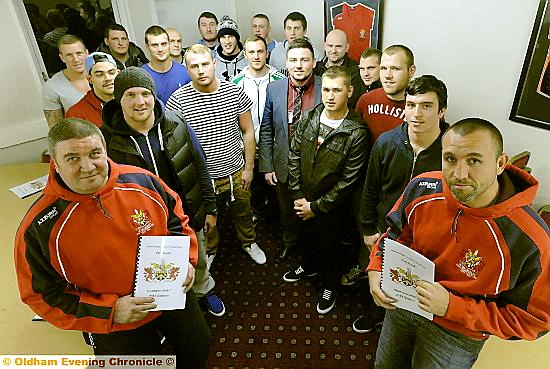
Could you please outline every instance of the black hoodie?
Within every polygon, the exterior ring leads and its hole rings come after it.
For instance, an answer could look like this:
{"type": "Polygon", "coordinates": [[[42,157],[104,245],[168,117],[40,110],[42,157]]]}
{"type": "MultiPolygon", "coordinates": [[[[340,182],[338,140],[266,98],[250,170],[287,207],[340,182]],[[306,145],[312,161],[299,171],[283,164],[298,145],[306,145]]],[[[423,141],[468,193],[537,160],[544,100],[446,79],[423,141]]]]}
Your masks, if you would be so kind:
{"type": "Polygon", "coordinates": [[[155,119],[154,125],[146,135],[135,131],[125,122],[121,106],[116,100],[112,100],[105,104],[102,114],[104,124],[101,128],[106,140],[108,156],[117,163],[132,165],[147,169],[156,174],[171,188],[180,195],[186,214],[190,216],[191,226],[196,231],[202,230],[207,214],[216,212],[215,197],[210,176],[207,169],[204,153],[193,131],[187,124],[181,113],[173,111],[164,111],[164,106],[157,98],[154,109],[155,119]]]}

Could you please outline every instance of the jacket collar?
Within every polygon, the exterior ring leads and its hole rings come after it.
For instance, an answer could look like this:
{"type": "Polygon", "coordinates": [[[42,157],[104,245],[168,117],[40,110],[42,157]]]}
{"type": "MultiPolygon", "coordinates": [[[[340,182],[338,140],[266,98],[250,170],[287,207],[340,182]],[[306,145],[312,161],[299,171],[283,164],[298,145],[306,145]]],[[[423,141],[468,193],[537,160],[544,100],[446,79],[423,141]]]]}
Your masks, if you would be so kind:
{"type": "MultiPolygon", "coordinates": [[[[352,109],[350,109],[343,121],[337,129],[338,132],[350,133],[354,130],[358,128],[366,128],[366,125],[363,121],[361,116],[356,112],[352,109]]],[[[319,103],[311,112],[310,119],[320,124],[320,117],[324,108],[323,103],[319,103]]]]}

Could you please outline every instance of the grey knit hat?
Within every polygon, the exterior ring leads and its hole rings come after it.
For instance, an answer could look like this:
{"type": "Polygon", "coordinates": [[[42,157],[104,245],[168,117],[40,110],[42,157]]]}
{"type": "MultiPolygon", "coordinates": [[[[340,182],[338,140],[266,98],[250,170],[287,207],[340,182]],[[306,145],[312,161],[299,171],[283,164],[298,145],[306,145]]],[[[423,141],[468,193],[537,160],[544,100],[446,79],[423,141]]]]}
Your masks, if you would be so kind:
{"type": "Polygon", "coordinates": [[[240,36],[237,25],[229,16],[225,15],[226,16],[223,16],[219,23],[217,27],[217,33],[218,41],[222,36],[227,35],[232,35],[236,37],[238,42],[239,40],[240,42],[240,36]]]}
{"type": "Polygon", "coordinates": [[[145,70],[139,67],[130,66],[126,68],[119,73],[115,79],[114,84],[114,97],[119,104],[125,91],[130,88],[135,87],[140,87],[145,88],[151,91],[156,98],[156,88],[154,80],[145,70]]]}

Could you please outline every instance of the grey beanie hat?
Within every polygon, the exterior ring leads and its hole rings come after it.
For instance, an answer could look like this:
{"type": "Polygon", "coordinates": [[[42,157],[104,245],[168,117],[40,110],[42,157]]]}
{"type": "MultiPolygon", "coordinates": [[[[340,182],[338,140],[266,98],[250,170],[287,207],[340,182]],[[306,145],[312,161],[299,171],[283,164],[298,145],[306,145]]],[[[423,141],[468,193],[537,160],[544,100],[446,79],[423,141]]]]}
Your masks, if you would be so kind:
{"type": "Polygon", "coordinates": [[[232,35],[236,37],[237,41],[240,41],[240,36],[237,25],[229,16],[223,16],[219,23],[217,27],[217,33],[218,41],[222,36],[227,35],[232,35]]]}
{"type": "Polygon", "coordinates": [[[145,88],[151,91],[156,98],[156,88],[154,80],[145,70],[139,67],[130,66],[126,68],[119,73],[115,79],[114,84],[114,97],[119,104],[125,91],[130,88],[135,87],[140,87],[145,88]]]}

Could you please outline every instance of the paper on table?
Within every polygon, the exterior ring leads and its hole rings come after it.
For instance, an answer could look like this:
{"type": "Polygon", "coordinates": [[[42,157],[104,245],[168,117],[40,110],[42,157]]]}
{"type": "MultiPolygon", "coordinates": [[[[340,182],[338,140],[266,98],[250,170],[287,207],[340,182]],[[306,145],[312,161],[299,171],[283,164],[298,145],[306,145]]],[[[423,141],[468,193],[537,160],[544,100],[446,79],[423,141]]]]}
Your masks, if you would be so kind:
{"type": "Polygon", "coordinates": [[[17,186],[10,188],[10,191],[22,199],[41,191],[46,185],[48,179],[48,175],[40,177],[17,186]]]}

